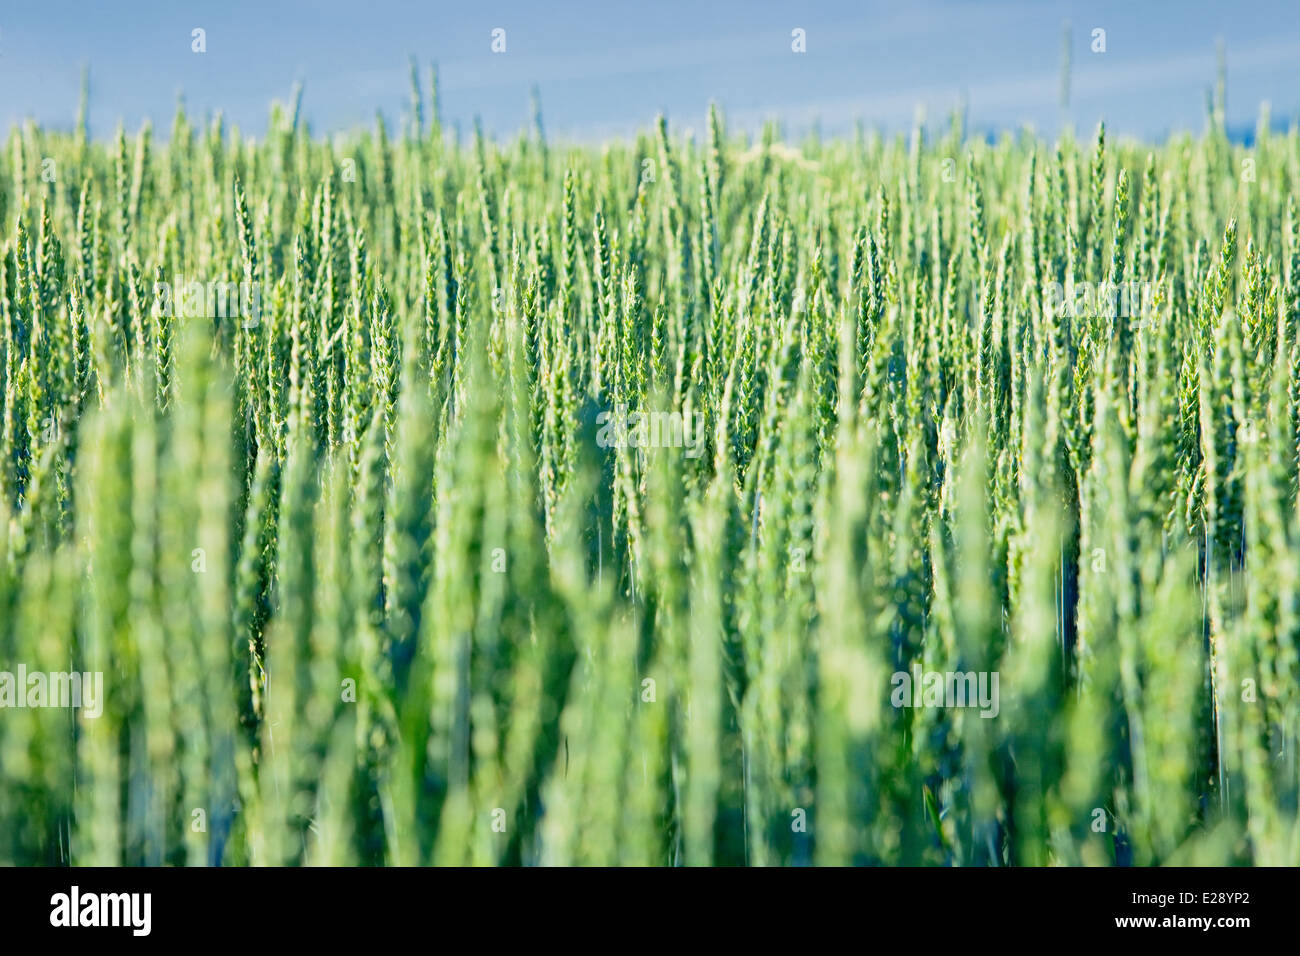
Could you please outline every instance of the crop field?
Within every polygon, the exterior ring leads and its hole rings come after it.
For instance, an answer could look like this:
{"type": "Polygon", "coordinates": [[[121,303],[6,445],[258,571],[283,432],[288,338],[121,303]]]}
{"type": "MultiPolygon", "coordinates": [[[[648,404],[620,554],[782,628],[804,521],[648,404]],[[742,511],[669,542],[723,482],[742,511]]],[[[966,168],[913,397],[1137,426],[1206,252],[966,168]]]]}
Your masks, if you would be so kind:
{"type": "Polygon", "coordinates": [[[549,140],[537,126],[505,142],[442,128],[436,88],[416,84],[404,119],[328,139],[311,133],[294,102],[275,106],[265,138],[177,113],[169,133],[13,128],[0,165],[0,865],[1300,865],[1300,495],[1300,130],[1231,141],[1213,103],[1204,134],[1148,144],[1087,132],[972,137],[960,118],[908,135],[786,138],[731,131],[717,109],[692,134],[665,119],[636,137],[588,147],[549,140]]]}

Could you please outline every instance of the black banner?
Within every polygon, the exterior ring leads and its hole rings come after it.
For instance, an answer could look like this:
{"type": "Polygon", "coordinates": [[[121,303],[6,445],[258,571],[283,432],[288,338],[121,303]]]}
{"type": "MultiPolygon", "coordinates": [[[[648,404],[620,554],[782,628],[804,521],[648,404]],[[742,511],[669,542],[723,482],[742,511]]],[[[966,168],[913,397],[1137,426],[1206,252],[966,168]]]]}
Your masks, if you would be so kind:
{"type": "Polygon", "coordinates": [[[590,928],[612,918],[629,921],[643,935],[657,925],[674,937],[688,925],[712,926],[727,934],[775,929],[824,935],[830,929],[871,937],[963,932],[984,940],[1011,939],[1049,925],[1057,939],[1182,940],[1193,934],[1228,945],[1260,930],[1271,936],[1287,931],[1292,919],[1283,910],[1293,904],[1293,872],[1275,869],[999,869],[983,871],[953,869],[704,871],[570,870],[549,873],[396,869],[82,869],[0,870],[0,906],[8,942],[38,938],[52,942],[76,934],[81,945],[95,937],[125,945],[150,942],[224,944],[276,939],[333,946],[407,936],[426,939],[431,925],[487,928],[495,937],[516,927],[534,942],[587,939],[590,928]]]}

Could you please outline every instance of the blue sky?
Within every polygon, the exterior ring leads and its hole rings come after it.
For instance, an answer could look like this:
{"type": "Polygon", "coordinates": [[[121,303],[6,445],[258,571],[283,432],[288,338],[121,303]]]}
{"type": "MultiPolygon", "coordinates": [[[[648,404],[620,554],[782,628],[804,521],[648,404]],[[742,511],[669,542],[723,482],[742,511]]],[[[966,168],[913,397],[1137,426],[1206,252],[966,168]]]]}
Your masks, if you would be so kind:
{"type": "Polygon", "coordinates": [[[731,125],[754,128],[772,116],[797,135],[816,119],[827,133],[848,131],[857,120],[888,130],[910,127],[918,105],[937,123],[964,97],[971,125],[989,130],[1030,125],[1050,134],[1065,120],[1089,129],[1102,117],[1114,132],[1154,137],[1203,127],[1206,90],[1216,81],[1216,38],[1226,43],[1229,124],[1252,126],[1264,99],[1278,121],[1300,115],[1300,3],[1254,0],[1237,7],[1223,2],[1026,2],[815,3],[731,2],[397,2],[393,0],[288,0],[284,2],[141,0],[0,0],[0,127],[29,118],[69,127],[75,117],[83,63],[90,65],[92,135],[109,136],[120,119],[132,131],[148,116],[165,137],[179,91],[196,117],[218,109],[245,133],[262,134],[272,99],[287,99],[296,80],[304,84],[303,114],[319,134],[371,122],[377,109],[399,122],[409,103],[408,57],[418,57],[424,84],[432,61],[440,63],[444,122],[470,127],[476,115],[493,135],[511,136],[530,122],[529,92],[537,84],[549,135],[589,141],[642,129],[662,110],[675,128],[700,128],[711,99],[724,106],[731,125]],[[1071,108],[1064,114],[1059,103],[1062,24],[1071,23],[1071,108]],[[205,29],[207,53],[191,52],[191,30],[205,29]],[[805,30],[807,53],[791,52],[791,30],[805,30]],[[1090,50],[1093,28],[1106,30],[1106,53],[1090,50]],[[491,31],[506,30],[506,52],[491,52],[491,31]]]}

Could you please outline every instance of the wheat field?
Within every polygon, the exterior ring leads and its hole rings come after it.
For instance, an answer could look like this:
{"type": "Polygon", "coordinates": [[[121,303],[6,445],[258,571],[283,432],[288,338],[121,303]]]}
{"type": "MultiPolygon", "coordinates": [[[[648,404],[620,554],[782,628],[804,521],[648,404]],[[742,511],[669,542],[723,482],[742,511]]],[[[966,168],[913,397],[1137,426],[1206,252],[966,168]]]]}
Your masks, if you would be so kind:
{"type": "Polygon", "coordinates": [[[300,121],[297,101],[275,107],[264,139],[177,113],[167,137],[14,128],[0,158],[0,863],[26,865],[1107,865],[1300,863],[1300,542],[1297,452],[1300,447],[1300,131],[1232,142],[1213,108],[1204,133],[1149,145],[1088,134],[968,136],[959,114],[946,129],[786,141],[772,124],[751,138],[712,109],[698,136],[662,121],[636,138],[590,146],[548,142],[538,127],[504,143],[442,129],[436,88],[419,83],[404,121],[324,139],[300,121]]]}

